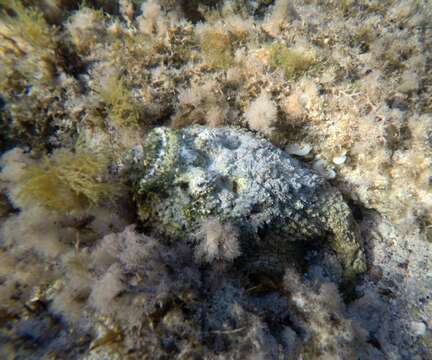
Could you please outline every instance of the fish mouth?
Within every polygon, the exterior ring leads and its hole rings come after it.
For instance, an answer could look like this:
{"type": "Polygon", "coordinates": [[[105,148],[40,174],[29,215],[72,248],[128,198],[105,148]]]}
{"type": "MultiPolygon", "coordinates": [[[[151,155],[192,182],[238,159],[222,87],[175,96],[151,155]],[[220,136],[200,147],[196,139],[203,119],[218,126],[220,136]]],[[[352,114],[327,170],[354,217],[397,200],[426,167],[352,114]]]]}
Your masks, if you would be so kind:
{"type": "Polygon", "coordinates": [[[174,169],[174,165],[176,157],[176,152],[178,140],[176,131],[166,127],[159,127],[152,130],[147,136],[143,144],[143,157],[141,161],[141,171],[140,178],[138,183],[140,192],[146,191],[148,188],[163,182],[174,169]]]}

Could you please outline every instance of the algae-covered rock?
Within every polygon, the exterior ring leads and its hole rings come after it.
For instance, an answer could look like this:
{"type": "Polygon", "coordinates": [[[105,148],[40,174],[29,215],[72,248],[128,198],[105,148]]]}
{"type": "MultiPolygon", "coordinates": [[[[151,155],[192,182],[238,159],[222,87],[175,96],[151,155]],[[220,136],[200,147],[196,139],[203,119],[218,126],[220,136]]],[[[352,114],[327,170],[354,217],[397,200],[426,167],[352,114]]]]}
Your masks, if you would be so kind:
{"type": "Polygon", "coordinates": [[[365,259],[356,226],[349,208],[338,191],[317,174],[263,138],[244,130],[233,128],[217,128],[195,127],[178,130],[161,127],[151,131],[141,146],[136,147],[126,154],[123,166],[129,170],[134,186],[139,216],[141,220],[169,239],[192,241],[202,221],[209,218],[216,219],[221,223],[230,223],[240,230],[240,239],[243,258],[260,258],[260,266],[284,267],[291,259],[293,240],[302,241],[328,238],[330,247],[337,253],[348,278],[366,269],[365,259]]]}

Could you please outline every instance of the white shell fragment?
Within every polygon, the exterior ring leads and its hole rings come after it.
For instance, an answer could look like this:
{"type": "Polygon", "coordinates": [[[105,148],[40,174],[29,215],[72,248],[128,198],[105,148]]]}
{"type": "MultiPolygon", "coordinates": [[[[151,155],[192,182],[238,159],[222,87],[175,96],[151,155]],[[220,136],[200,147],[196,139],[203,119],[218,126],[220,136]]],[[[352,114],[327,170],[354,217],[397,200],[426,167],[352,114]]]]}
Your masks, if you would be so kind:
{"type": "Polygon", "coordinates": [[[333,163],[337,165],[341,165],[344,164],[347,158],[346,153],[346,151],[345,151],[340,154],[341,155],[336,156],[332,159],[333,163]]]}
{"type": "Polygon", "coordinates": [[[316,171],[325,178],[328,179],[332,179],[336,177],[336,173],[333,169],[325,160],[319,159],[320,160],[316,160],[313,164],[313,169],[316,171]]]}
{"type": "Polygon", "coordinates": [[[285,149],[289,154],[299,156],[305,156],[309,154],[312,149],[312,146],[309,144],[289,144],[285,149]]]}

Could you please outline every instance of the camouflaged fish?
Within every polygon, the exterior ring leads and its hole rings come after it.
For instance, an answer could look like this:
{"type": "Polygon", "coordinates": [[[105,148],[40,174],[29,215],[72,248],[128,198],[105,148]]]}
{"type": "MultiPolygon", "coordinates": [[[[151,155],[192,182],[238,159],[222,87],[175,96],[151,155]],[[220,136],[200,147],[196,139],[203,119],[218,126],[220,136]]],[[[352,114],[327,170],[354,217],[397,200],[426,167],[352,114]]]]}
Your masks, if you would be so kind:
{"type": "Polygon", "coordinates": [[[164,127],[154,128],[148,135],[142,145],[131,149],[124,158],[124,168],[128,168],[134,185],[140,220],[149,224],[168,239],[192,239],[203,219],[215,218],[223,223],[230,222],[240,229],[242,254],[258,259],[256,254],[264,254],[260,261],[267,264],[274,262],[284,267],[289,260],[290,249],[293,241],[327,240],[329,245],[337,255],[343,267],[346,276],[351,277],[366,270],[365,258],[357,228],[349,207],[344,201],[341,194],[323,178],[303,164],[258,135],[243,129],[229,127],[213,128],[197,126],[178,130],[164,127]]]}

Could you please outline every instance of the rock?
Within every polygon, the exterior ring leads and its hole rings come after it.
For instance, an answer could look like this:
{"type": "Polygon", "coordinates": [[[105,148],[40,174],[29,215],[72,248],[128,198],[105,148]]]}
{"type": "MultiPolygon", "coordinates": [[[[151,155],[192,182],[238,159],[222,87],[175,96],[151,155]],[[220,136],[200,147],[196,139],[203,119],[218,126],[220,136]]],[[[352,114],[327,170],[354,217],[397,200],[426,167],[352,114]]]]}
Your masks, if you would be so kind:
{"type": "Polygon", "coordinates": [[[182,240],[192,242],[201,222],[210,217],[218,219],[222,223],[231,223],[240,229],[243,258],[247,262],[258,261],[259,266],[283,270],[286,265],[292,261],[292,242],[328,238],[330,247],[335,251],[347,277],[351,277],[367,269],[358,231],[349,208],[338,191],[327,183],[322,177],[263,138],[245,130],[234,128],[209,128],[196,126],[179,130],[162,127],[156,128],[149,133],[142,145],[134,148],[126,154],[120,168],[128,172],[133,183],[139,218],[143,222],[151,225],[157,232],[174,241],[182,240]]]}

